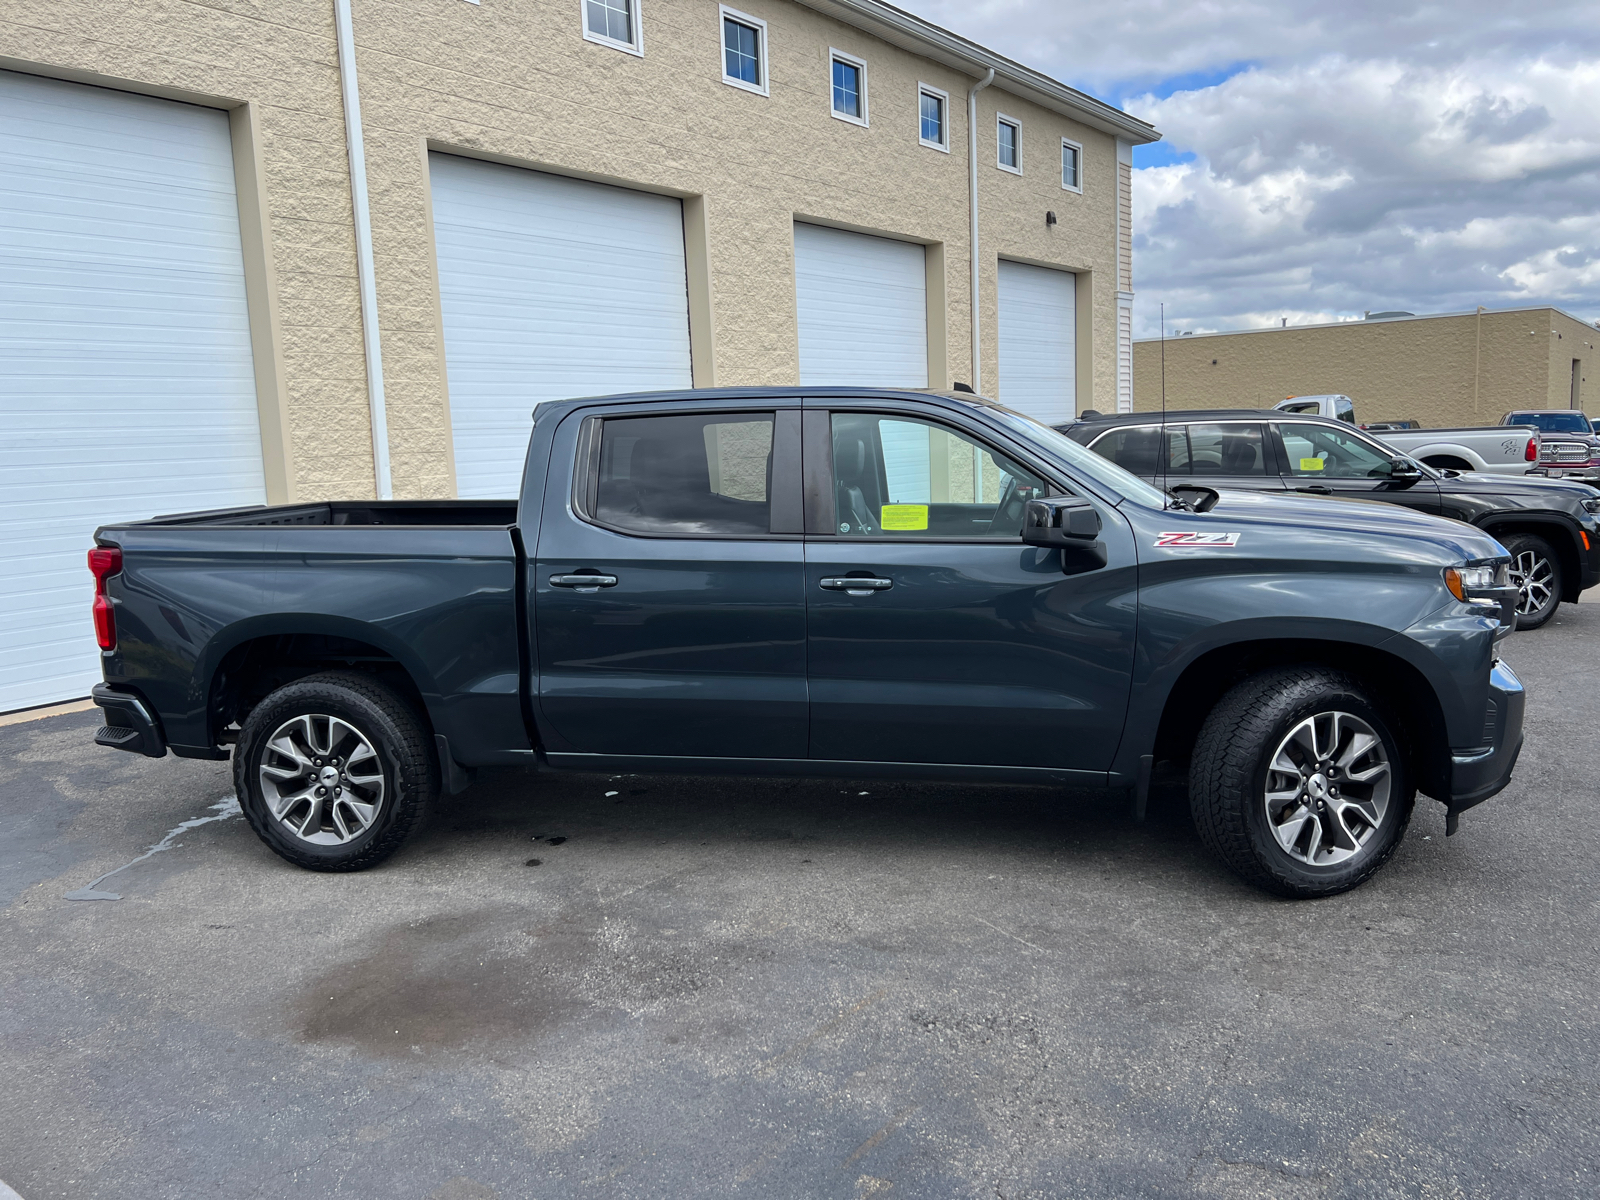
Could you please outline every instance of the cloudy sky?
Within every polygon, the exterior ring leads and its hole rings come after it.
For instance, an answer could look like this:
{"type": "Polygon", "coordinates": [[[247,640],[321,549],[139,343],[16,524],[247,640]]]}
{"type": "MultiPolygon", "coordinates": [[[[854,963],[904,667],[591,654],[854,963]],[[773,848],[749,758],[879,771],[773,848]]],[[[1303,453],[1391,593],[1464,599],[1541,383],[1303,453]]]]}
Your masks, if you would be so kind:
{"type": "Polygon", "coordinates": [[[1158,301],[1165,301],[1168,330],[1203,331],[1357,318],[1366,310],[1453,311],[1550,303],[1589,321],[1600,319],[1600,5],[1594,0],[1544,0],[1542,4],[1344,0],[1120,0],[897,0],[902,6],[1147,119],[1166,135],[1163,143],[1135,150],[1136,335],[1156,333],[1158,301]]]}

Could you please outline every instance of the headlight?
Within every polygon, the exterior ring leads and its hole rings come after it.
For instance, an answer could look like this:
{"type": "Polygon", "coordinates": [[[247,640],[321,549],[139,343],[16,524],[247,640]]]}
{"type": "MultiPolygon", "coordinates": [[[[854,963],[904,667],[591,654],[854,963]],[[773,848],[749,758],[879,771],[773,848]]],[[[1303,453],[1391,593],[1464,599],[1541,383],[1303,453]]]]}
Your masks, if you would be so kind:
{"type": "Polygon", "coordinates": [[[1503,563],[1495,566],[1470,566],[1445,569],[1444,576],[1446,586],[1457,599],[1469,603],[1498,603],[1497,598],[1487,595],[1492,590],[1509,586],[1509,565],[1503,563]]]}
{"type": "Polygon", "coordinates": [[[1580,501],[1584,510],[1591,515],[1600,515],[1600,496],[1592,498],[1587,498],[1580,501]]]}

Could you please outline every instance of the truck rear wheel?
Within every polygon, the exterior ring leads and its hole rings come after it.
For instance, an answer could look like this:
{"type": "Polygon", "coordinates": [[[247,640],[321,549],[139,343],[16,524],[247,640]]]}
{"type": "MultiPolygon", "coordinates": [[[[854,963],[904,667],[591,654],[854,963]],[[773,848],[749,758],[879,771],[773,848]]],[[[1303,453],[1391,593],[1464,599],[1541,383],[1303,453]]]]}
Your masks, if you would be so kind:
{"type": "Polygon", "coordinates": [[[235,784],[243,812],[260,838],[280,856],[297,866],[320,871],[355,871],[376,865],[391,855],[423,821],[438,791],[438,767],[425,724],[410,704],[381,682],[357,673],[327,673],[307,677],[275,690],[253,709],[243,724],[234,759],[235,784]]]}
{"type": "Polygon", "coordinates": [[[1409,821],[1415,796],[1398,743],[1384,718],[1352,677],[1326,668],[1310,666],[1269,671],[1241,682],[1224,695],[1202,726],[1190,766],[1191,811],[1201,838],[1238,876],[1268,891],[1292,898],[1316,898],[1346,891],[1368,880],[1395,851],[1409,821]]]}
{"type": "Polygon", "coordinates": [[[1549,543],[1539,536],[1530,534],[1516,534],[1504,539],[1503,544],[1511,556],[1510,578],[1519,588],[1516,621],[1516,630],[1529,630],[1538,628],[1549,621],[1559,607],[1563,586],[1560,560],[1549,543]]]}

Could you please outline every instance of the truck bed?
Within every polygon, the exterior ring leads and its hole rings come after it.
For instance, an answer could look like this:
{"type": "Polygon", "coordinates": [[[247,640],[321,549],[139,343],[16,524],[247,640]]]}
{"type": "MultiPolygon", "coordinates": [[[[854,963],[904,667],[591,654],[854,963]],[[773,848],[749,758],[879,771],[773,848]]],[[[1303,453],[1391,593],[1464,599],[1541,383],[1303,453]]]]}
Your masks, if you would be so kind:
{"type": "Polygon", "coordinates": [[[144,522],[131,523],[142,527],[157,526],[435,526],[508,528],[516,523],[517,500],[478,500],[343,501],[271,506],[248,506],[159,516],[144,522]]]}

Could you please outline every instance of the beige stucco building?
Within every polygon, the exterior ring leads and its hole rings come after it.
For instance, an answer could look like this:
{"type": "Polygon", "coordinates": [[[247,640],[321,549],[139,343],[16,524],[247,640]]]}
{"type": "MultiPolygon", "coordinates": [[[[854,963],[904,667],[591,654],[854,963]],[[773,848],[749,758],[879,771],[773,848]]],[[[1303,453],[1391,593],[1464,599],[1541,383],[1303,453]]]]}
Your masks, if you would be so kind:
{"type": "Polygon", "coordinates": [[[1163,357],[1168,408],[1268,407],[1292,395],[1343,393],[1355,401],[1358,422],[1415,419],[1427,428],[1492,424],[1511,409],[1587,408],[1592,417],[1600,417],[1600,330],[1555,308],[1540,307],[1424,316],[1404,316],[1330,324],[1172,337],[1137,341],[1134,345],[1135,403],[1140,412],[1161,407],[1163,357]]]}
{"type": "Polygon", "coordinates": [[[534,405],[556,397],[671,387],[797,383],[941,387],[965,381],[1047,419],[1132,404],[1130,150],[1160,135],[1116,109],[876,0],[190,0],[10,0],[0,11],[0,319],[0,711],[83,694],[96,674],[83,554],[98,523],[240,504],[381,496],[405,498],[514,495],[534,405]]]}
{"type": "MultiPolygon", "coordinates": [[[[981,332],[985,390],[1004,392],[996,293],[1000,260],[1046,265],[1075,275],[1075,398],[1080,406],[1114,407],[1118,388],[1118,321],[1131,289],[1127,196],[1130,146],[1156,136],[1144,123],[875,0],[742,0],[738,16],[760,33],[760,88],[725,83],[723,12],[716,0],[597,0],[628,25],[617,38],[594,37],[580,0],[353,0],[353,35],[365,148],[383,401],[395,496],[446,496],[458,490],[452,434],[452,352],[442,309],[430,191],[430,153],[463,156],[656,194],[681,201],[693,384],[789,384],[801,380],[794,233],[796,221],[870,233],[925,248],[926,380],[930,386],[971,379],[966,91],[994,66],[994,83],[978,95],[981,332]],[[835,119],[829,95],[833,52],[861,66],[862,120],[835,119]],[[1021,144],[1020,173],[997,164],[997,113],[1013,118],[1021,144]],[[922,92],[944,99],[943,147],[918,136],[922,92]],[[1077,189],[1062,186],[1062,139],[1081,146],[1077,189]]],[[[230,121],[267,495],[275,499],[373,494],[372,422],[335,0],[282,0],[274,5],[145,0],[110,7],[92,0],[15,0],[0,19],[4,69],[221,108],[230,121]]]]}

